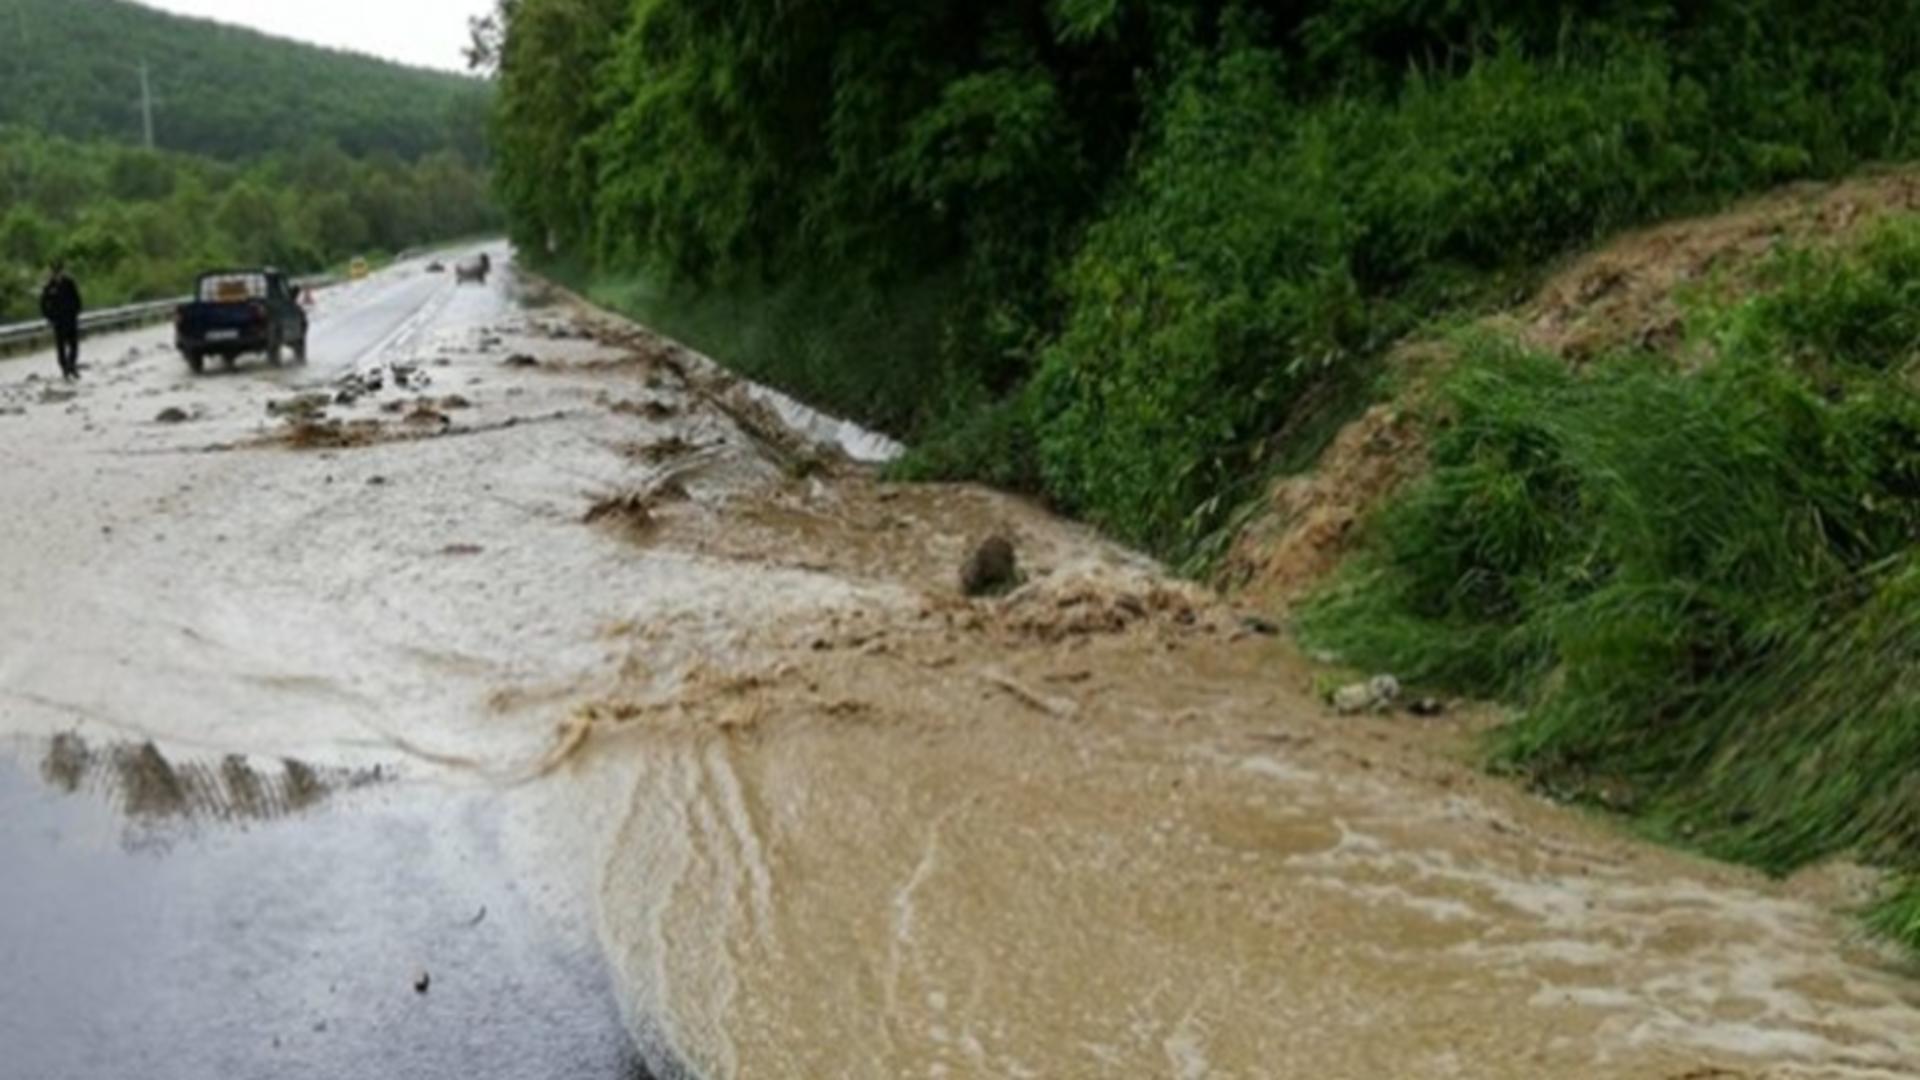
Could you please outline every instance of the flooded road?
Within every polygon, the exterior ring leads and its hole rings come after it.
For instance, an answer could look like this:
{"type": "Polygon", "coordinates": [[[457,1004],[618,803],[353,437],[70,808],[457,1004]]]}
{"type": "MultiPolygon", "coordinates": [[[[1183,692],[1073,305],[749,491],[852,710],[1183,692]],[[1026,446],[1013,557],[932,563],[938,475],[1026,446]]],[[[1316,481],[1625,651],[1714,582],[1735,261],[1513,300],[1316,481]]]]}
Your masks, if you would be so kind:
{"type": "Polygon", "coordinates": [[[0,1011],[1,1075],[49,1080],[135,1075],[148,1078],[407,1076],[639,1080],[644,1074],[609,994],[607,976],[590,932],[536,916],[530,899],[494,873],[500,806],[493,800],[381,784],[375,776],[329,776],[284,763],[169,761],[153,746],[88,748],[69,737],[47,754],[38,777],[0,761],[0,1011]]]}
{"type": "MultiPolygon", "coordinates": [[[[100,342],[79,395],[25,377],[52,362],[0,362],[0,504],[14,509],[0,530],[0,722],[23,762],[1,785],[0,856],[43,885],[27,900],[1,886],[0,956],[23,947],[41,925],[125,922],[100,892],[133,883],[207,922],[158,922],[155,948],[225,949],[219,916],[248,923],[244,949],[346,957],[365,1010],[387,1001],[398,1028],[361,1016],[359,1047],[467,1044],[472,1061],[551,1048],[553,1068],[499,1075],[614,1075],[601,1043],[546,1026],[568,1016],[590,1034],[613,1007],[652,1072],[703,1077],[1895,1077],[1920,1075],[1920,980],[1859,940],[1841,909],[1865,888],[1842,872],[1785,884],[1652,848],[1481,776],[1467,762],[1467,722],[1327,715],[1306,666],[1226,603],[1035,507],[978,489],[889,486],[858,462],[892,448],[732,380],[697,357],[513,278],[465,290],[413,263],[320,298],[313,365],[191,379],[154,333],[100,342]],[[296,759],[321,776],[380,778],[301,813],[90,870],[34,851],[47,815],[77,799],[41,766],[66,736],[90,747],[159,745],[202,762],[296,759]],[[469,1015],[411,1011],[410,968],[449,948],[498,1034],[475,1035],[469,1015]],[[1014,540],[1026,581],[1001,599],[963,599],[956,573],[975,543],[997,533],[1014,540]],[[503,941],[448,945],[474,896],[517,929],[503,941]],[[265,835],[259,894],[205,890],[265,835]],[[599,1004],[572,944],[584,941],[612,984],[599,1004]],[[324,903],[273,915],[288,882],[324,903]]],[[[135,1045],[179,1051],[223,1021],[166,985],[133,981],[127,997],[178,1019],[135,1045]]],[[[310,1017],[324,968],[291,964],[276,982],[229,965],[279,1015],[310,1017]]],[[[59,1072],[73,1041],[48,1021],[9,1029],[59,1072]]],[[[88,804],[107,833],[132,819],[112,802],[88,804]]],[[[120,1015],[75,990],[62,1013],[120,1015]]],[[[29,996],[10,965],[0,1006],[29,996]]]]}

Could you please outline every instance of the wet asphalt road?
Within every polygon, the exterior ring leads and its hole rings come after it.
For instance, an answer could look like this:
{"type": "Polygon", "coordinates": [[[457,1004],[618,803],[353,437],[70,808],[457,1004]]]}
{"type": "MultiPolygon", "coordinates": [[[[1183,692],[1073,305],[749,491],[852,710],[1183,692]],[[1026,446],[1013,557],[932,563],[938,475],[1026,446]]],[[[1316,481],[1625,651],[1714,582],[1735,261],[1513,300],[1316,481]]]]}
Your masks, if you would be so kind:
{"type": "Polygon", "coordinates": [[[590,935],[545,924],[515,883],[497,876],[498,800],[378,783],[277,821],[218,821],[192,813],[156,818],[123,814],[111,771],[83,779],[71,793],[27,765],[33,748],[16,744],[0,761],[0,1048],[0,1075],[21,1080],[87,1080],[102,1077],[534,1077],[631,1078],[640,1076],[590,935]]]}
{"type": "MultiPolygon", "coordinates": [[[[311,768],[259,757],[243,767],[204,747],[159,749],[135,735],[108,730],[70,761],[43,735],[0,736],[0,1080],[79,1080],[115,1076],[187,1080],[211,1077],[575,1077],[626,1080],[643,1076],[591,927],[545,893],[552,883],[517,878],[500,851],[503,824],[515,807],[495,789],[397,782],[311,768]]],[[[261,396],[324,383],[367,365],[414,354],[447,318],[487,317],[507,303],[496,290],[461,289],[416,263],[323,293],[314,311],[310,363],[278,369],[244,357],[237,370],[188,381],[164,326],[88,340],[86,392],[118,398],[121,428],[140,424],[158,405],[141,403],[156,392],[256,416],[261,396]]],[[[20,714],[35,707],[26,672],[47,673],[55,606],[16,596],[0,612],[0,732],[44,729],[20,714]]],[[[42,573],[115,598],[131,595],[88,571],[84,557],[64,568],[39,544],[42,573]]],[[[114,662],[92,684],[129,702],[142,697],[141,679],[114,662]]],[[[52,369],[49,356],[0,360],[0,376],[10,383],[52,369]]],[[[44,468],[45,439],[10,439],[23,467],[44,468]]],[[[58,444],[76,442],[79,418],[49,426],[58,444]]],[[[181,477],[204,477],[208,467],[188,457],[174,467],[181,477]]],[[[166,560],[169,577],[200,561],[192,552],[166,560]]],[[[138,711],[114,708],[110,729],[138,711]]],[[[86,479],[62,495],[89,495],[86,479]]],[[[92,639],[111,649],[113,632],[92,639]]]]}

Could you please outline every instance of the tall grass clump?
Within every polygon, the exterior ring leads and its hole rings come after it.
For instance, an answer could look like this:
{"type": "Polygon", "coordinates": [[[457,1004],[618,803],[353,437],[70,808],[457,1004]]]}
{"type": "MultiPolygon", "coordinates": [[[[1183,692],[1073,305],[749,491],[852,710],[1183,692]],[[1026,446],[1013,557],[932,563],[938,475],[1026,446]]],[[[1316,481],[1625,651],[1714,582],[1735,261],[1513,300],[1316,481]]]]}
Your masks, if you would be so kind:
{"type": "MultiPolygon", "coordinates": [[[[1693,371],[1655,355],[1618,355],[1584,371],[1493,339],[1474,341],[1440,389],[1430,477],[1372,523],[1364,552],[1303,612],[1302,627],[1311,642],[1419,682],[1515,703],[1520,715],[1496,737],[1495,758],[1558,794],[1634,812],[1657,834],[1778,873],[1842,852],[1911,873],[1920,872],[1920,419],[1920,219],[1893,223],[1845,252],[1784,254],[1769,265],[1760,297],[1700,316],[1712,360],[1693,371]]],[[[1873,923],[1920,947],[1920,880],[1909,875],[1873,923]]]]}

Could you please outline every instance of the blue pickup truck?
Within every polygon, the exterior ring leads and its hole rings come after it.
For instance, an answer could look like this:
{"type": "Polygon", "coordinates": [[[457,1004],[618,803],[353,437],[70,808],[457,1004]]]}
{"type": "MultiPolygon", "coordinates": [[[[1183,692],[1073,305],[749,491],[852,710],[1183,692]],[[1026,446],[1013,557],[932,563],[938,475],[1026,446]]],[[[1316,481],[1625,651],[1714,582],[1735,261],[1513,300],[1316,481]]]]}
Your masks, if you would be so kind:
{"type": "Polygon", "coordinates": [[[176,346],[193,372],[200,373],[208,356],[220,356],[230,368],[240,355],[260,353],[277,366],[289,349],[298,364],[306,361],[309,320],[300,301],[301,288],[274,269],[217,270],[199,276],[192,300],[179,306],[175,314],[176,346]]]}

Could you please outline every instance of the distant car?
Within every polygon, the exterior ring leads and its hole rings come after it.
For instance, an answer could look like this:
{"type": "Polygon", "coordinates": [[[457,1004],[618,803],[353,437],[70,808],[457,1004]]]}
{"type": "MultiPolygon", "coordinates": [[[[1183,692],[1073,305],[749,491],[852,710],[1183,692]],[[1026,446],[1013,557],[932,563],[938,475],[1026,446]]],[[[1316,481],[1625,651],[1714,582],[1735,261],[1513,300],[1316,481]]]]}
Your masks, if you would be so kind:
{"type": "Polygon", "coordinates": [[[306,362],[309,322],[300,300],[301,289],[276,269],[217,270],[199,276],[192,301],[177,307],[175,318],[177,348],[193,372],[201,373],[207,356],[221,356],[230,367],[240,355],[262,353],[277,366],[289,348],[298,363],[306,362]]]}
{"type": "Polygon", "coordinates": [[[475,259],[460,263],[456,268],[456,284],[465,284],[470,282],[484,285],[490,273],[491,261],[487,254],[483,253],[475,259]]]}
{"type": "Polygon", "coordinates": [[[370,272],[368,261],[363,257],[354,257],[349,266],[349,275],[354,281],[366,278],[370,272]]]}

